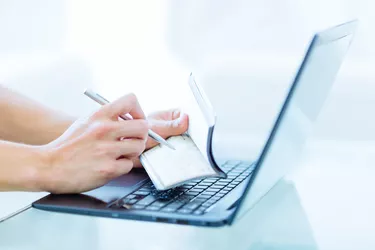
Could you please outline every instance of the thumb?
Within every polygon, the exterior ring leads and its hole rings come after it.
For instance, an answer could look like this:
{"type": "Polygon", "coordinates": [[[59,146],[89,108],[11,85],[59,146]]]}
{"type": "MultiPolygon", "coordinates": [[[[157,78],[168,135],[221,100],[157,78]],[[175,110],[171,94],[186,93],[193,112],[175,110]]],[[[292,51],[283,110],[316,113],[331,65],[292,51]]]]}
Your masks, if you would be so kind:
{"type": "Polygon", "coordinates": [[[151,129],[165,138],[171,136],[179,135],[184,133],[187,131],[188,125],[188,116],[185,114],[181,114],[180,116],[175,119],[171,120],[155,120],[151,122],[151,129]]]}
{"type": "MultiPolygon", "coordinates": [[[[166,139],[167,138],[171,136],[174,136],[182,134],[186,132],[188,128],[188,115],[184,114],[181,114],[175,117],[172,117],[172,120],[150,120],[151,129],[156,133],[166,139]]],[[[146,149],[152,148],[153,146],[157,145],[157,142],[151,139],[148,139],[146,145],[146,149]]],[[[138,167],[141,166],[141,165],[138,158],[134,162],[134,166],[138,167]]]]}

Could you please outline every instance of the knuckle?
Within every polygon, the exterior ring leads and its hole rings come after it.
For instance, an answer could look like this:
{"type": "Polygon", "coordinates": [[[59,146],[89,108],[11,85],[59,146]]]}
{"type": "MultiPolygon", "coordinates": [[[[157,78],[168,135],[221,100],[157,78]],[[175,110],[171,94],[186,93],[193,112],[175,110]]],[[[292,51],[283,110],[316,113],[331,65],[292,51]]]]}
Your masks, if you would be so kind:
{"type": "Polygon", "coordinates": [[[97,119],[98,121],[98,119],[100,115],[100,110],[96,111],[95,111],[90,114],[88,118],[89,121],[91,122],[95,122],[97,119]]]}
{"type": "Polygon", "coordinates": [[[100,157],[104,157],[110,155],[112,150],[112,146],[111,148],[110,146],[106,144],[101,143],[96,145],[95,150],[96,155],[98,155],[100,157]]]}
{"type": "Polygon", "coordinates": [[[104,168],[100,169],[100,172],[103,177],[107,179],[110,179],[116,176],[117,170],[117,165],[115,164],[107,164],[104,168]]]}
{"type": "Polygon", "coordinates": [[[136,148],[136,152],[137,156],[139,155],[145,150],[146,144],[144,141],[139,141],[136,148]]]}
{"type": "Polygon", "coordinates": [[[99,120],[103,118],[103,114],[102,109],[100,109],[98,110],[93,112],[89,117],[89,121],[93,122],[99,120]]]}
{"type": "Polygon", "coordinates": [[[145,141],[141,140],[137,140],[131,143],[131,149],[129,153],[128,152],[128,157],[138,157],[145,149],[146,145],[145,141]]]}
{"type": "Polygon", "coordinates": [[[136,121],[138,122],[137,126],[138,128],[141,132],[141,133],[146,135],[148,133],[149,125],[148,127],[148,122],[145,120],[140,120],[136,121]]]}
{"type": "Polygon", "coordinates": [[[93,131],[97,138],[102,138],[106,136],[113,128],[113,125],[111,123],[105,122],[96,122],[93,126],[93,131]]]}
{"type": "Polygon", "coordinates": [[[128,102],[132,105],[136,104],[137,102],[137,97],[134,93],[131,93],[127,94],[127,96],[128,102]]]}
{"type": "Polygon", "coordinates": [[[133,161],[129,160],[122,160],[124,161],[120,161],[122,172],[125,174],[129,173],[132,170],[133,166],[133,161]]]}

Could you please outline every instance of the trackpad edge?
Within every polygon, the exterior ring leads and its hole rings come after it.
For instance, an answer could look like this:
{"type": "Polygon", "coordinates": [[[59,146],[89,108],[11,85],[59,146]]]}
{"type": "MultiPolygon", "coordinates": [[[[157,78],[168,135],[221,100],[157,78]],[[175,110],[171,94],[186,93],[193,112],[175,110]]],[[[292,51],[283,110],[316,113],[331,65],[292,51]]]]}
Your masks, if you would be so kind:
{"type": "Polygon", "coordinates": [[[81,194],[89,196],[102,201],[108,203],[112,202],[125,196],[130,193],[136,189],[141,185],[150,179],[145,171],[133,171],[128,174],[123,175],[111,181],[103,186],[81,194]]]}

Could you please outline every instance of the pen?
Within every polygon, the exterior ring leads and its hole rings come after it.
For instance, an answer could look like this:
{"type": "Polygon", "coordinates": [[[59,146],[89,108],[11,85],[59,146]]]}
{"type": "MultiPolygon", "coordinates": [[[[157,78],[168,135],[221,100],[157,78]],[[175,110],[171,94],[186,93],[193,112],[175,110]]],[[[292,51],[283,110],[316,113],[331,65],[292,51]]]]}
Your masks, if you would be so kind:
{"type": "MultiPolygon", "coordinates": [[[[109,101],[100,95],[96,93],[89,89],[86,89],[84,93],[87,96],[98,103],[102,105],[108,104],[109,102],[109,101]]],[[[148,131],[148,135],[153,139],[162,144],[174,150],[176,149],[169,143],[165,140],[159,135],[150,129],[148,131]]],[[[120,119],[121,118],[124,120],[129,120],[132,118],[122,115],[120,115],[120,119]]]]}

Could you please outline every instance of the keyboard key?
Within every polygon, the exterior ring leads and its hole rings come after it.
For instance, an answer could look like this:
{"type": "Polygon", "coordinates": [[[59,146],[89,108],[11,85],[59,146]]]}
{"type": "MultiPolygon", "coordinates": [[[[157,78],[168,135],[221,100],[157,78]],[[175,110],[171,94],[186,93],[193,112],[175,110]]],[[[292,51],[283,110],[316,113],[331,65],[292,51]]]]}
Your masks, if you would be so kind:
{"type": "Polygon", "coordinates": [[[228,173],[230,174],[240,174],[244,171],[241,169],[233,169],[233,170],[228,173]]]}
{"type": "Polygon", "coordinates": [[[226,190],[222,190],[217,194],[224,194],[224,195],[228,193],[230,191],[226,190]]]}
{"type": "Polygon", "coordinates": [[[223,184],[215,183],[215,185],[214,183],[212,187],[216,188],[220,188],[220,189],[224,188],[227,184],[223,184]]]}
{"type": "Polygon", "coordinates": [[[212,205],[211,203],[205,203],[201,205],[201,207],[202,209],[206,209],[212,205]]]}
{"type": "Polygon", "coordinates": [[[220,198],[226,195],[222,193],[219,193],[214,196],[215,197],[219,197],[220,198]]]}
{"type": "Polygon", "coordinates": [[[161,208],[162,207],[166,206],[169,202],[166,202],[158,200],[154,202],[150,205],[152,206],[156,206],[161,208]]]}
{"type": "Polygon", "coordinates": [[[212,197],[207,201],[205,202],[208,204],[213,204],[217,202],[217,201],[216,197],[214,200],[214,197],[212,197]]]}
{"type": "Polygon", "coordinates": [[[212,201],[210,200],[208,201],[207,201],[200,206],[205,207],[209,207],[215,203],[216,203],[216,201],[212,201]]]}
{"type": "Polygon", "coordinates": [[[198,192],[199,193],[204,191],[206,189],[200,188],[195,187],[188,192],[198,192]]]}
{"type": "Polygon", "coordinates": [[[174,198],[175,196],[176,198],[177,193],[169,191],[165,191],[161,192],[160,191],[158,192],[153,193],[154,196],[159,199],[169,200],[174,198]]]}
{"type": "Polygon", "coordinates": [[[200,182],[202,180],[193,180],[195,181],[190,181],[189,184],[196,184],[200,182]]]}
{"type": "Polygon", "coordinates": [[[146,183],[143,187],[142,185],[142,188],[152,188],[153,186],[152,182],[150,182],[146,183]]]}
{"type": "Polygon", "coordinates": [[[216,194],[216,192],[210,191],[205,191],[201,194],[206,195],[211,195],[211,196],[216,194]]]}
{"type": "Polygon", "coordinates": [[[167,212],[174,212],[179,208],[175,207],[165,207],[160,211],[167,212]]]}
{"type": "Polygon", "coordinates": [[[129,195],[124,198],[128,200],[135,199],[137,196],[133,194],[132,194],[129,195]]]}
{"type": "Polygon", "coordinates": [[[141,205],[136,204],[130,207],[133,209],[143,209],[146,207],[141,205]]]}
{"type": "Polygon", "coordinates": [[[163,208],[174,208],[176,210],[186,204],[187,203],[176,201],[173,202],[169,204],[165,207],[163,208]]]}
{"type": "Polygon", "coordinates": [[[200,214],[204,213],[204,211],[208,208],[203,207],[199,207],[199,208],[194,211],[196,211],[200,214]]]}
{"type": "Polygon", "coordinates": [[[216,182],[216,180],[210,179],[206,179],[200,183],[212,183],[216,182]]]}
{"type": "Polygon", "coordinates": [[[203,203],[209,199],[196,198],[194,199],[190,202],[194,202],[203,203]]]}
{"type": "Polygon", "coordinates": [[[225,165],[220,168],[224,171],[228,171],[229,169],[229,171],[235,167],[235,165],[225,165]]]}
{"type": "Polygon", "coordinates": [[[211,197],[212,195],[205,194],[201,194],[197,196],[196,199],[205,199],[205,200],[211,197]]]}
{"type": "Polygon", "coordinates": [[[252,163],[247,163],[243,162],[239,164],[238,167],[241,167],[248,168],[254,164],[252,163]]]}
{"type": "Polygon", "coordinates": [[[195,211],[192,213],[195,215],[202,215],[204,212],[204,210],[199,210],[199,209],[195,211]]]}
{"type": "Polygon", "coordinates": [[[201,192],[190,191],[189,190],[186,194],[189,195],[196,196],[201,192]]]}
{"type": "Polygon", "coordinates": [[[200,183],[196,186],[194,186],[200,188],[204,188],[208,187],[212,185],[212,183],[200,183]]]}
{"type": "Polygon", "coordinates": [[[233,188],[237,186],[236,184],[230,184],[226,187],[231,188],[233,188]]]}
{"type": "Polygon", "coordinates": [[[146,210],[155,211],[161,210],[160,209],[160,207],[148,206],[150,207],[146,207],[146,210]]]}
{"type": "Polygon", "coordinates": [[[146,196],[150,194],[151,193],[147,191],[143,191],[139,190],[135,192],[132,194],[137,195],[146,196]]]}
{"type": "Polygon", "coordinates": [[[191,202],[187,204],[182,208],[186,209],[190,209],[193,210],[199,207],[202,203],[200,202],[191,202]]]}
{"type": "Polygon", "coordinates": [[[237,166],[239,169],[244,170],[249,170],[250,168],[250,170],[254,169],[254,165],[252,164],[241,164],[237,166]]]}
{"type": "Polygon", "coordinates": [[[215,202],[219,200],[220,199],[222,198],[215,196],[213,197],[208,201],[212,201],[215,202]]]}
{"type": "Polygon", "coordinates": [[[233,168],[233,166],[228,165],[224,165],[220,167],[223,172],[224,170],[224,172],[233,168]]]}
{"type": "Polygon", "coordinates": [[[206,190],[209,191],[215,192],[215,193],[220,191],[222,189],[218,187],[211,187],[206,190]]]}
{"type": "Polygon", "coordinates": [[[124,202],[124,204],[132,205],[136,203],[138,200],[136,199],[129,199],[131,200],[125,199],[124,202]]]}
{"type": "Polygon", "coordinates": [[[226,179],[222,179],[217,182],[214,184],[227,184],[231,182],[230,180],[226,179]]]}
{"type": "Polygon", "coordinates": [[[186,195],[185,194],[177,198],[177,201],[181,202],[186,203],[193,199],[194,198],[196,197],[194,196],[192,196],[186,195]]]}
{"type": "Polygon", "coordinates": [[[211,177],[209,178],[204,179],[207,180],[216,181],[220,179],[220,178],[213,177],[212,179],[211,177]]]}
{"type": "Polygon", "coordinates": [[[138,205],[142,205],[146,206],[157,200],[156,197],[152,196],[153,195],[148,195],[137,203],[138,205]]]}
{"type": "Polygon", "coordinates": [[[192,213],[193,210],[192,209],[188,209],[182,208],[183,209],[180,209],[179,208],[178,213],[188,214],[192,213]]]}

